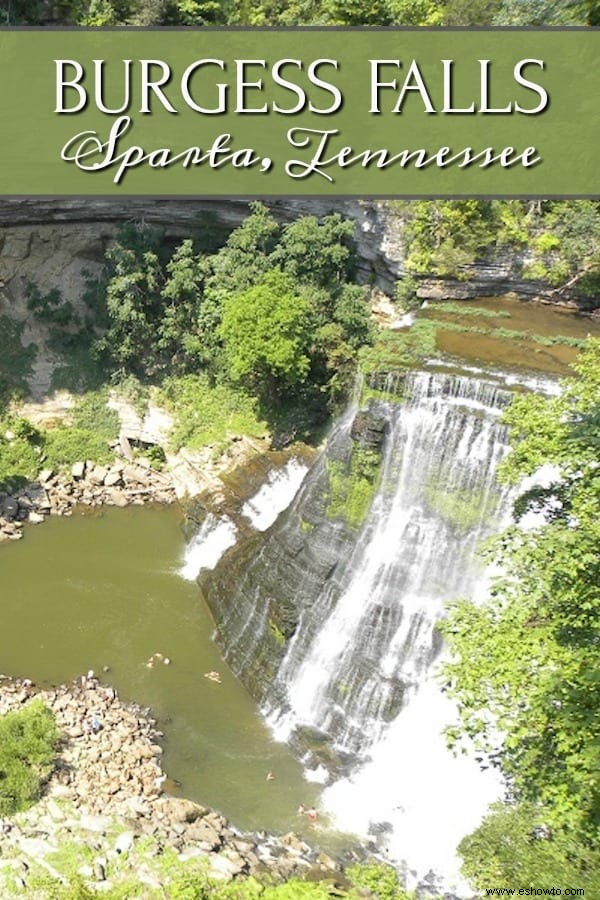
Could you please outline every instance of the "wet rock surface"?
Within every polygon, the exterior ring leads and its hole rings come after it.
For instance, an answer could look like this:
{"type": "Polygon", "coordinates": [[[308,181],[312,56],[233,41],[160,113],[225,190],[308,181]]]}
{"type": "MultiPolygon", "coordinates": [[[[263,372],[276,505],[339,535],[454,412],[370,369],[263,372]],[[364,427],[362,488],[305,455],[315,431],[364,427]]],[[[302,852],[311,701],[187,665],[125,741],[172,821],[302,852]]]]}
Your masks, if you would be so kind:
{"type": "MultiPolygon", "coordinates": [[[[333,603],[340,589],[336,575],[340,562],[350,555],[357,535],[342,519],[329,516],[329,465],[333,462],[347,467],[356,441],[350,437],[351,423],[342,421],[331,435],[325,452],[310,471],[294,501],[267,532],[241,540],[225,554],[215,568],[200,573],[199,584],[215,620],[218,641],[230,666],[261,704],[279,706],[284,685],[277,680],[281,664],[302,616],[311,617],[311,611],[325,590],[330,592],[333,603]]],[[[383,440],[384,421],[375,414],[365,414],[364,434],[372,433],[372,441],[383,440]]],[[[328,768],[339,773],[348,767],[338,759],[332,761],[328,755],[328,768]]],[[[321,761],[321,755],[313,752],[314,761],[321,761]]],[[[298,743],[307,749],[306,742],[299,738],[298,743]]],[[[322,609],[316,619],[325,617],[322,609]]]]}

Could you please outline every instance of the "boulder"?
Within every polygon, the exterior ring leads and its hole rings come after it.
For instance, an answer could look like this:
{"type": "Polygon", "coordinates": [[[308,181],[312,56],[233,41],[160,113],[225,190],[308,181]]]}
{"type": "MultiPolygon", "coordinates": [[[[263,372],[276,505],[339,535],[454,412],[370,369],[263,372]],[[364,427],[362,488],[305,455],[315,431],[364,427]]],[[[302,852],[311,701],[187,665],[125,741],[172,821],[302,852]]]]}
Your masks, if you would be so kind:
{"type": "Polygon", "coordinates": [[[186,840],[196,842],[206,847],[211,850],[214,850],[221,846],[221,837],[217,830],[205,819],[201,819],[189,825],[186,831],[186,840]]]}
{"type": "Polygon", "coordinates": [[[174,822],[193,823],[207,814],[208,810],[204,807],[192,801],[183,798],[165,797],[160,800],[156,805],[157,811],[161,813],[162,817],[170,822],[174,822]]]}
{"type": "Polygon", "coordinates": [[[387,419],[382,415],[368,408],[357,412],[351,426],[351,435],[352,439],[361,445],[377,449],[381,448],[388,425],[387,419]]]}
{"type": "Polygon", "coordinates": [[[209,856],[209,873],[211,877],[220,880],[232,880],[234,876],[239,874],[242,870],[237,864],[226,857],[219,854],[209,856]]]}
{"type": "Polygon", "coordinates": [[[143,476],[143,473],[136,467],[138,466],[129,465],[124,467],[122,474],[122,479],[125,484],[135,484],[139,482],[143,476]]]}
{"type": "Polygon", "coordinates": [[[118,836],[115,843],[115,849],[118,854],[128,853],[133,847],[135,837],[133,831],[125,831],[118,836]]]}
{"type": "Polygon", "coordinates": [[[88,831],[100,834],[105,834],[111,827],[111,820],[108,816],[85,814],[85,813],[80,816],[79,824],[82,830],[88,831]]]}
{"type": "Polygon", "coordinates": [[[14,518],[18,514],[19,510],[19,506],[18,501],[12,497],[8,497],[3,500],[1,510],[3,516],[10,520],[14,518]]]}
{"type": "Polygon", "coordinates": [[[77,480],[81,480],[85,474],[86,466],[85,462],[77,462],[72,465],[71,472],[73,478],[77,480]]]}
{"type": "Polygon", "coordinates": [[[114,506],[123,508],[127,506],[129,502],[125,494],[120,490],[111,487],[107,494],[107,502],[114,506]]]}
{"type": "Polygon", "coordinates": [[[89,480],[92,484],[99,485],[103,485],[108,473],[108,469],[104,466],[98,465],[94,467],[89,476],[89,480]]]}

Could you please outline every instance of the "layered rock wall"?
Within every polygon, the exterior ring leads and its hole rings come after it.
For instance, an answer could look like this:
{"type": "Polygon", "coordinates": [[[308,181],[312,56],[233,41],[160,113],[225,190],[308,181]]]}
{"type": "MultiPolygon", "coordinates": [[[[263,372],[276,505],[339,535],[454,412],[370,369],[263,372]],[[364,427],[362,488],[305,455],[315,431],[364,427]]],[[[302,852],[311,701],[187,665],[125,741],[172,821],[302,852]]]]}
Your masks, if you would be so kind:
{"type": "MultiPolygon", "coordinates": [[[[226,234],[241,223],[249,212],[249,202],[237,199],[205,199],[99,198],[33,199],[0,199],[0,308],[4,286],[5,302],[18,303],[28,279],[61,288],[66,299],[74,300],[84,281],[84,271],[94,271],[119,224],[134,220],[164,227],[168,236],[175,238],[193,233],[226,234]]],[[[264,201],[279,222],[287,223],[302,215],[322,216],[334,210],[354,220],[360,279],[393,296],[396,281],[404,274],[405,249],[402,217],[376,202],[325,198],[271,198],[264,201]]],[[[425,276],[420,282],[419,293],[423,298],[446,297],[462,298],[498,295],[512,291],[525,298],[537,296],[546,286],[539,282],[525,280],[520,275],[522,259],[518,254],[503,253],[486,262],[465,267],[463,280],[425,276]]]]}

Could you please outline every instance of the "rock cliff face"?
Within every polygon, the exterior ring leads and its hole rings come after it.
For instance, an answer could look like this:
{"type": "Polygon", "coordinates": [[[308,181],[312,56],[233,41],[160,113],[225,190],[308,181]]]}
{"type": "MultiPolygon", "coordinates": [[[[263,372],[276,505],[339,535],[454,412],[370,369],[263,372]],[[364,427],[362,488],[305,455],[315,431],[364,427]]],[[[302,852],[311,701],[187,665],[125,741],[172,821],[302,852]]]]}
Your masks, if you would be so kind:
{"type": "Polygon", "coordinates": [[[327,465],[334,461],[347,465],[353,445],[349,435],[350,421],[346,416],[336,427],[327,444],[327,452],[318,461],[306,479],[295,501],[266,534],[252,534],[227,553],[218,568],[201,572],[199,584],[215,619],[220,644],[231,667],[242,679],[256,699],[264,701],[291,639],[296,631],[301,609],[312,604],[326,582],[333,578],[338,561],[345,558],[351,550],[355,536],[342,520],[334,520],[327,515],[329,479],[327,465]],[[232,588],[235,584],[235,599],[232,603],[232,588]]]}
{"type": "MultiPolygon", "coordinates": [[[[0,199],[0,306],[4,290],[4,303],[19,304],[28,279],[60,288],[67,299],[74,300],[83,282],[83,270],[94,271],[119,223],[136,220],[165,227],[168,235],[174,238],[189,234],[191,230],[226,234],[240,223],[248,213],[248,201],[234,199],[71,198],[61,199],[24,199],[0,199]]],[[[321,198],[271,199],[264,200],[278,221],[284,223],[306,214],[322,216],[334,210],[355,220],[360,279],[392,295],[396,281],[403,275],[405,254],[402,219],[391,215],[385,204],[369,201],[321,198]]],[[[535,297],[544,288],[543,284],[522,279],[519,274],[521,259],[505,253],[483,264],[468,267],[466,280],[422,278],[418,293],[422,298],[492,296],[513,291],[524,298],[535,297]]]]}
{"type": "Polygon", "coordinates": [[[411,693],[423,682],[442,645],[436,625],[448,600],[477,595],[482,575],[475,552],[508,510],[508,493],[495,482],[496,467],[506,452],[506,430],[497,417],[511,397],[501,380],[425,371],[405,374],[399,402],[374,397],[363,411],[350,410],[335,426],[325,450],[306,477],[292,504],[263,536],[251,536],[230,549],[213,570],[200,573],[199,585],[214,616],[219,643],[229,664],[259,702],[279,734],[334,772],[368,753],[395,720],[411,693]]]}

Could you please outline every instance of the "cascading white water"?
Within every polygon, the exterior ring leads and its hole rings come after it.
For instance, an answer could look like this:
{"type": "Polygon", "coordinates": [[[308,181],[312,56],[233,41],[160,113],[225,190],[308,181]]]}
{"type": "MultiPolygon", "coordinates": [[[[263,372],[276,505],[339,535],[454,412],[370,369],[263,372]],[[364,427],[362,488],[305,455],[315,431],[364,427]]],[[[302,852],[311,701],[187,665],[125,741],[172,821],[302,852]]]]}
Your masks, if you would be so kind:
{"type": "Polygon", "coordinates": [[[277,676],[280,702],[266,711],[276,737],[286,739],[300,725],[329,735],[336,749],[357,753],[363,761],[350,776],[326,789],[322,805],[340,828],[367,834],[370,824],[387,821],[386,844],[391,859],[406,860],[421,878],[432,868],[460,889],[456,846],[461,837],[477,826],[489,802],[498,797],[501,788],[494,772],[481,773],[474,759],[456,758],[447,750],[443,730],[454,719],[454,707],[442,693],[434,674],[443,648],[435,627],[447,601],[460,597],[473,598],[486,592],[487,576],[477,552],[482,541],[507,521],[510,493],[496,484],[496,470],[507,451],[506,429],[498,419],[511,394],[495,380],[422,372],[406,378],[403,404],[380,404],[391,426],[386,438],[379,489],[350,558],[340,561],[341,571],[303,615],[277,676]]]}
{"type": "Polygon", "coordinates": [[[387,823],[387,830],[380,844],[390,862],[407,865],[407,887],[412,888],[432,870],[446,889],[470,898],[472,891],[462,878],[456,848],[459,840],[478,826],[489,804],[501,798],[503,793],[500,775],[493,769],[482,771],[475,759],[468,755],[453,756],[445,744],[444,729],[457,719],[454,704],[440,691],[433,671],[427,680],[412,690],[404,708],[380,741],[371,748],[370,759],[347,778],[341,779],[326,789],[322,797],[322,804],[333,826],[367,837],[374,823],[387,823]]]}
{"type": "Polygon", "coordinates": [[[256,530],[265,531],[272,525],[280,514],[290,505],[297,493],[308,470],[307,465],[295,458],[291,458],[283,468],[272,470],[265,483],[254,496],[245,503],[242,509],[242,513],[251,523],[256,530]]]}
{"type": "Polygon", "coordinates": [[[218,518],[212,514],[208,514],[199,530],[186,547],[183,564],[179,571],[180,577],[193,582],[203,569],[213,569],[221,558],[227,549],[235,544],[237,537],[237,529],[234,523],[227,517],[218,518]]]}
{"type": "MultiPolygon", "coordinates": [[[[257,531],[265,531],[292,502],[308,470],[307,465],[295,458],[291,458],[282,469],[275,469],[271,471],[266,482],[253,497],[244,504],[242,513],[257,531]]],[[[186,547],[183,564],[178,573],[186,580],[194,581],[202,570],[214,568],[226,551],[237,542],[238,530],[234,522],[227,516],[218,517],[212,514],[208,514],[199,530],[186,547]]]]}
{"type": "Polygon", "coordinates": [[[441,645],[434,628],[447,601],[459,596],[472,596],[483,571],[476,561],[476,551],[483,537],[490,533],[507,499],[494,480],[497,466],[506,451],[506,430],[498,421],[498,415],[510,395],[491,381],[419,372],[406,379],[406,403],[385,405],[391,428],[386,440],[380,486],[364,528],[349,559],[342,562],[342,589],[337,602],[333,596],[339,585],[327,585],[317,603],[302,619],[276,679],[287,699],[285,712],[268,711],[277,737],[286,738],[297,725],[310,726],[333,736],[336,748],[363,753],[381,738],[389,724],[394,697],[424,679],[441,645]],[[326,613],[321,620],[315,618],[314,608],[326,613]]]}

